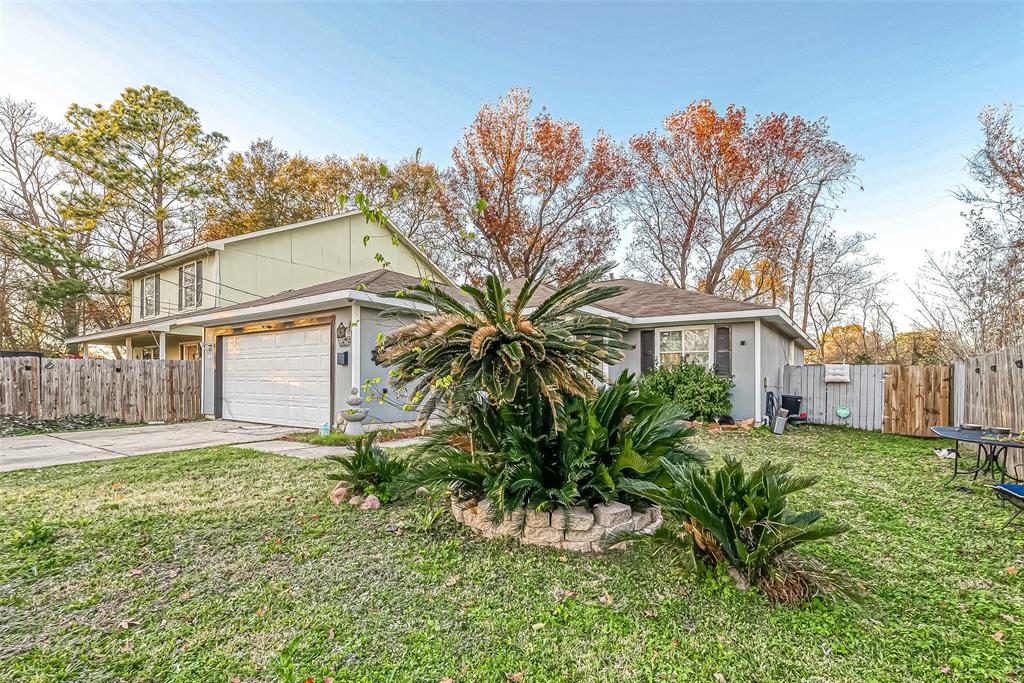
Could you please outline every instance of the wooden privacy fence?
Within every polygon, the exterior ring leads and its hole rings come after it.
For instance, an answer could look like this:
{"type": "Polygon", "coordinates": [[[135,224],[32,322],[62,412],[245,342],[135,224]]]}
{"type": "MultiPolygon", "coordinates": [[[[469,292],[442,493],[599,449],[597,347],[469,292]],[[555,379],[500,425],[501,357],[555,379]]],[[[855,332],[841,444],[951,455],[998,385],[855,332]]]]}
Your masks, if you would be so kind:
{"type": "Polygon", "coordinates": [[[801,411],[807,412],[808,421],[815,424],[844,425],[866,430],[881,431],[883,424],[883,384],[886,365],[850,365],[850,383],[825,383],[825,365],[807,365],[803,366],[786,366],[784,372],[784,394],[803,396],[801,411]],[[836,410],[844,406],[851,412],[848,418],[838,417],[836,410]]]}
{"type": "Polygon", "coordinates": [[[806,411],[808,421],[815,424],[844,425],[860,429],[916,436],[935,436],[928,430],[931,426],[950,424],[950,371],[949,366],[850,365],[850,382],[825,382],[825,365],[787,366],[784,372],[784,393],[803,396],[802,411],[806,411]],[[850,414],[841,418],[837,411],[844,406],[850,414]]]}
{"type": "Polygon", "coordinates": [[[24,357],[0,358],[0,415],[20,414],[41,419],[56,419],[67,416],[91,414],[110,419],[120,419],[126,422],[173,421],[192,419],[201,415],[201,371],[199,361],[158,360],[41,359],[24,357]]]}
{"type": "Polygon", "coordinates": [[[886,370],[883,432],[924,437],[935,437],[929,427],[943,425],[950,425],[951,373],[949,366],[921,366],[887,365],[886,370]]]}
{"type": "Polygon", "coordinates": [[[953,381],[954,385],[953,414],[956,424],[973,423],[984,426],[1005,427],[1017,432],[1024,431],[1024,343],[996,351],[955,362],[953,366],[953,381]]]}

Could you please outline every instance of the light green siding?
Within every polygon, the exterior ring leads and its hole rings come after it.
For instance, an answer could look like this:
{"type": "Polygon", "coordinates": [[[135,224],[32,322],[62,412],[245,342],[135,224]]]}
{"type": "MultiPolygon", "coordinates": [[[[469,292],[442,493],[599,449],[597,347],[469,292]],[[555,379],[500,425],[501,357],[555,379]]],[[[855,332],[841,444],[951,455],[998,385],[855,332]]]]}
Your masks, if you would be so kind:
{"type": "Polygon", "coordinates": [[[242,302],[260,296],[268,296],[386,267],[397,272],[437,278],[434,268],[403,244],[397,242],[389,231],[365,220],[361,214],[227,243],[219,256],[221,290],[224,301],[242,302]],[[383,263],[374,258],[377,253],[383,257],[383,263]]]}
{"type": "MultiPolygon", "coordinates": [[[[277,231],[271,230],[236,240],[224,240],[221,249],[199,259],[203,261],[203,295],[201,308],[239,303],[383,268],[407,274],[443,280],[443,275],[412,249],[400,242],[387,229],[368,222],[359,214],[277,231]]],[[[160,310],[152,318],[178,314],[178,264],[160,271],[160,310]]],[[[132,279],[132,322],[141,320],[143,276],[132,279]]]]}

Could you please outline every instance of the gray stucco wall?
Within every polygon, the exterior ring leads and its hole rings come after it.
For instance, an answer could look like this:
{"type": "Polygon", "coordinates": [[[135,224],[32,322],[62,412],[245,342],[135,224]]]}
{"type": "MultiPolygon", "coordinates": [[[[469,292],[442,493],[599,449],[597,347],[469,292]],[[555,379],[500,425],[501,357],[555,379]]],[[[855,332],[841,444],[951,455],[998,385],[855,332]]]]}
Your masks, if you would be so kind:
{"type": "MultiPolygon", "coordinates": [[[[784,380],[784,368],[788,361],[790,341],[774,329],[762,324],[761,329],[761,361],[762,391],[766,394],[769,390],[775,393],[777,397],[781,397],[784,380]]],[[[765,404],[766,399],[762,398],[762,412],[765,404]]]]}
{"type": "Polygon", "coordinates": [[[631,345],[633,348],[623,349],[624,357],[620,363],[609,366],[608,371],[608,376],[611,382],[617,380],[623,372],[627,370],[636,375],[639,375],[640,369],[640,329],[629,329],[624,335],[624,341],[631,345]]]}
{"type": "MultiPolygon", "coordinates": [[[[386,335],[412,318],[404,319],[383,316],[381,311],[360,306],[359,328],[360,378],[359,387],[380,377],[380,381],[373,385],[374,394],[385,396],[383,403],[368,395],[364,404],[369,409],[370,421],[385,422],[408,421],[416,419],[416,411],[404,411],[401,407],[409,398],[397,395],[395,388],[390,385],[388,369],[377,366],[372,360],[372,353],[380,334],[386,335]]],[[[342,402],[338,409],[346,408],[342,402]]]]}
{"type": "Polygon", "coordinates": [[[748,419],[754,417],[757,380],[755,376],[754,331],[754,322],[749,322],[730,323],[731,333],[731,343],[732,369],[734,384],[732,391],[732,416],[736,419],[748,419]]]}

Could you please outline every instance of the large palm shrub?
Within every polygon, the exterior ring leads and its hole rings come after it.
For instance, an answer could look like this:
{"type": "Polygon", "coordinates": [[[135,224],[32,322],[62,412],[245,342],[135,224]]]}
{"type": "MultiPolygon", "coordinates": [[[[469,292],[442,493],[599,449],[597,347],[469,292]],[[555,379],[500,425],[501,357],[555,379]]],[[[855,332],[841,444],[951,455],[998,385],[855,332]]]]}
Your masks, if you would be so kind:
{"type": "Polygon", "coordinates": [[[377,347],[377,363],[393,367],[393,382],[408,394],[410,404],[417,406],[422,420],[441,408],[455,417],[463,406],[474,404],[480,392],[491,407],[510,406],[533,411],[538,400],[544,400],[552,414],[567,396],[592,396],[603,375],[603,365],[619,362],[627,345],[622,338],[626,325],[608,318],[583,312],[582,308],[620,293],[622,288],[597,283],[611,268],[607,264],[579,276],[538,303],[530,304],[548,271],[542,267],[528,277],[515,297],[496,275],[490,275],[482,288],[465,285],[459,295],[429,282],[408,288],[400,294],[406,299],[429,306],[434,312],[389,334],[377,347]]]}
{"type": "Polygon", "coordinates": [[[657,544],[665,544],[685,550],[694,563],[709,565],[727,564],[739,584],[757,586],[772,598],[782,602],[799,602],[816,595],[833,594],[843,586],[813,559],[793,552],[798,545],[835,536],[846,530],[844,526],[824,519],[820,511],[795,512],[789,508],[788,495],[812,486],[817,478],[792,475],[790,466],[767,462],[747,474],[740,462],[729,459],[713,473],[702,468],[682,467],[668,460],[663,462],[669,485],[631,480],[623,482],[622,487],[661,506],[665,523],[658,533],[648,539],[657,544]]]}
{"type": "Polygon", "coordinates": [[[481,398],[462,412],[462,418],[434,431],[407,475],[408,486],[440,483],[450,485],[461,498],[488,499],[498,520],[519,507],[543,510],[579,505],[590,505],[617,500],[640,508],[649,504],[645,498],[633,494],[625,484],[670,485],[664,461],[680,466],[701,462],[705,456],[685,440],[694,432],[682,423],[689,417],[683,408],[659,398],[641,395],[636,380],[626,372],[615,384],[600,390],[595,397],[565,396],[553,414],[541,401],[526,411],[510,405],[492,406],[481,398]]]}

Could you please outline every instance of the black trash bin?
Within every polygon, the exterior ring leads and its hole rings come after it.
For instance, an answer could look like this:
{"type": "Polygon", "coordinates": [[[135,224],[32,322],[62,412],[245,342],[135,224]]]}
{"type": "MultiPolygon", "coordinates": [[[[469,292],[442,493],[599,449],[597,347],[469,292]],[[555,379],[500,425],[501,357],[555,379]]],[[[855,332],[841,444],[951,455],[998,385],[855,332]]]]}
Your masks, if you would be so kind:
{"type": "Polygon", "coordinates": [[[790,417],[799,417],[802,400],[802,396],[788,395],[781,395],[781,408],[786,409],[790,417]]]}

